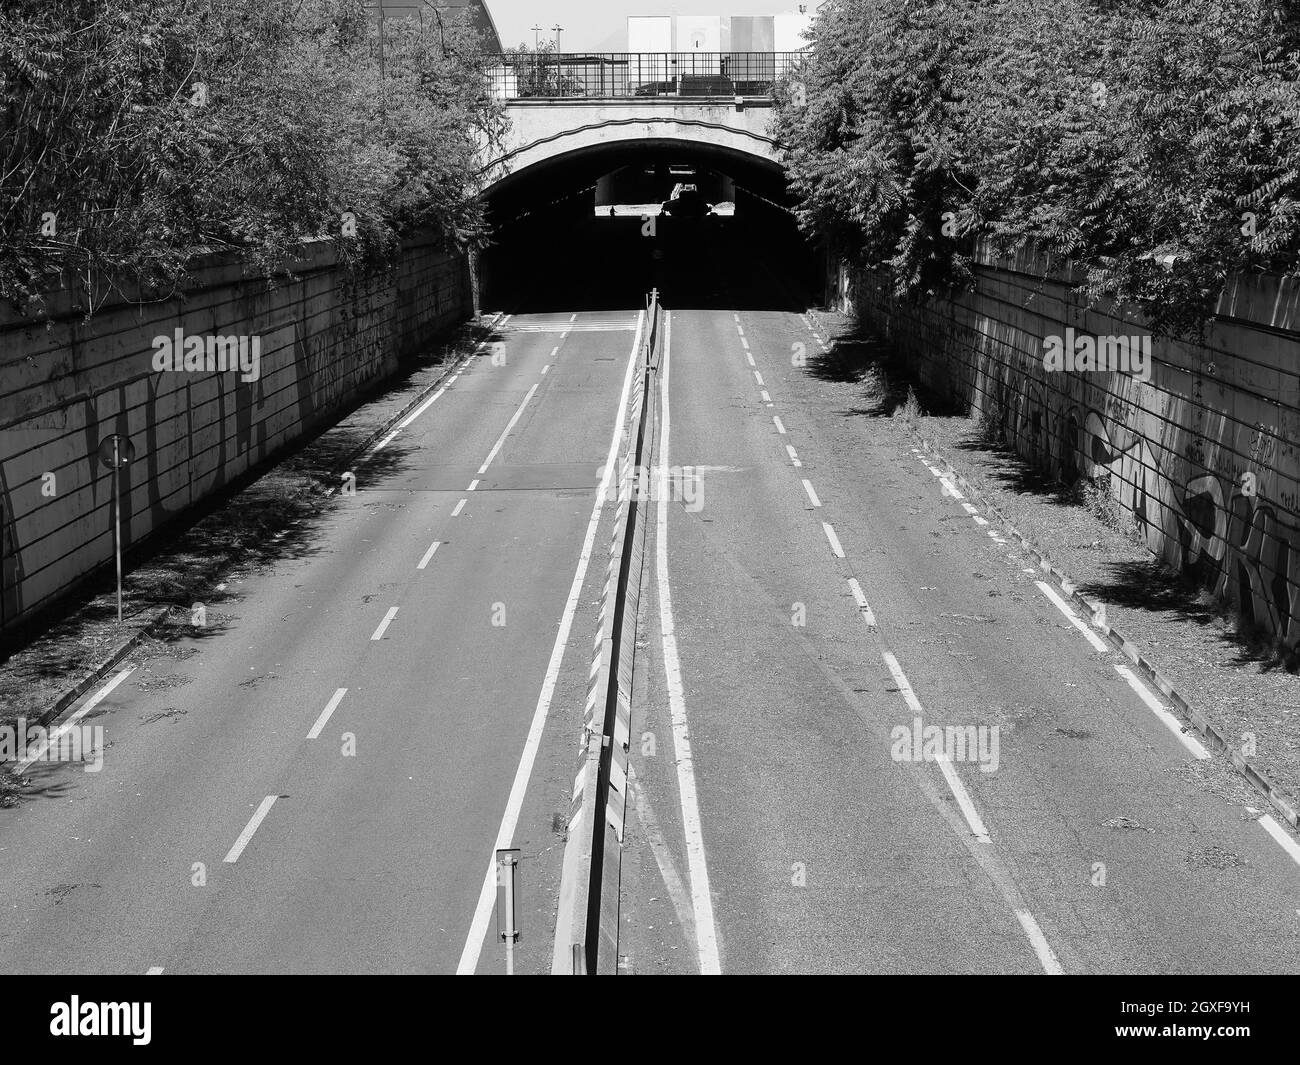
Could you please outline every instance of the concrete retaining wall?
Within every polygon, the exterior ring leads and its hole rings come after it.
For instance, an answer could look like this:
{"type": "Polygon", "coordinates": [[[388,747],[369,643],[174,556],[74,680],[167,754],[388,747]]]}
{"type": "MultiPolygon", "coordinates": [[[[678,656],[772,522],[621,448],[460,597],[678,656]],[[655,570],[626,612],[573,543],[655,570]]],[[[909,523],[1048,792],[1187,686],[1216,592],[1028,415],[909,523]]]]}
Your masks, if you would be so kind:
{"type": "Polygon", "coordinates": [[[269,291],[263,278],[247,277],[230,254],[204,255],[190,264],[194,282],[174,298],[152,303],[109,302],[86,321],[75,292],[61,290],[48,296],[48,317],[37,322],[0,309],[0,635],[60,596],[112,557],[111,474],[95,457],[102,440],[115,432],[129,438],[136,456],[123,473],[122,528],[127,547],[282,448],[334,418],[362,392],[395,372],[400,359],[421,349],[436,332],[469,315],[472,298],[467,264],[424,239],[412,239],[391,272],[351,275],[336,263],[332,245],[313,244],[294,268],[296,280],[269,291]],[[173,337],[179,328],[185,337],[234,337],[259,338],[258,376],[214,369],[156,370],[154,338],[173,337]]]}
{"type": "Polygon", "coordinates": [[[1126,372],[1050,371],[1044,368],[1045,338],[1064,335],[1067,327],[1092,337],[1149,335],[1140,319],[1107,306],[1087,310],[1067,271],[1050,272],[1045,259],[1029,250],[998,261],[984,248],[975,292],[921,309],[895,300],[883,275],[862,271],[833,280],[843,309],[854,311],[910,357],[924,383],[992,424],[1020,455],[1063,480],[1109,475],[1110,492],[1137,522],[1151,551],[1176,569],[1193,571],[1215,593],[1290,647],[1300,641],[1300,284],[1295,278],[1236,277],[1226,287],[1204,344],[1153,339],[1149,381],[1126,372]]]}

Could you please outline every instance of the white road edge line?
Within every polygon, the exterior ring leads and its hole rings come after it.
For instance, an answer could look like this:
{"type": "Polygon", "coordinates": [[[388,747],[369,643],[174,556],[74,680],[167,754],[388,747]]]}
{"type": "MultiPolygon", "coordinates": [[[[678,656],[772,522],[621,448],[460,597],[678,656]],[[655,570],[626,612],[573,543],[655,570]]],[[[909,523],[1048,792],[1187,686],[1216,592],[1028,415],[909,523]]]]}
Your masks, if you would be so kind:
{"type": "Polygon", "coordinates": [[[668,567],[668,474],[670,419],[669,394],[671,337],[671,314],[666,317],[664,346],[660,365],[661,393],[659,473],[660,487],[656,518],[656,576],[663,654],[672,728],[689,878],[694,912],[698,961],[701,974],[710,975],[722,973],[704,843],[700,819],[681,668],[676,641],[668,567]]]}
{"type": "Polygon", "coordinates": [[[1257,820],[1260,825],[1289,855],[1296,863],[1300,866],[1300,846],[1276,821],[1271,815],[1265,814],[1257,820]]]}
{"type": "Polygon", "coordinates": [[[424,570],[430,562],[438,548],[441,546],[442,541],[434,541],[421,559],[417,566],[417,570],[424,570]]]}
{"type": "Polygon", "coordinates": [[[263,799],[261,803],[224,859],[224,863],[233,863],[237,861],[277,799],[277,795],[270,795],[263,799]]]}
{"type": "Polygon", "coordinates": [[[1040,590],[1083,635],[1098,653],[1106,653],[1109,649],[1108,645],[1079,618],[1071,608],[1052,587],[1042,580],[1034,582],[1040,590]]]}
{"type": "Polygon", "coordinates": [[[1184,731],[1184,726],[1146,687],[1136,675],[1126,665],[1116,664],[1114,668],[1145,704],[1174,735],[1191,754],[1199,760],[1208,760],[1211,756],[1207,749],[1189,732],[1184,731]]]}
{"type": "Polygon", "coordinates": [[[1032,914],[1028,910],[1016,909],[1015,914],[1026,934],[1046,974],[1051,975],[1062,975],[1064,971],[1032,914]]]}
{"type": "Polygon", "coordinates": [[[390,608],[370,638],[371,641],[377,641],[381,639],[386,629],[395,617],[399,608],[395,606],[390,608]]]}
{"type": "Polygon", "coordinates": [[[71,728],[117,688],[133,671],[135,667],[129,667],[120,671],[90,699],[84,705],[56,727],[29,757],[16,765],[14,772],[19,775],[23,774],[37,761],[41,759],[52,743],[56,745],[71,728]]]}
{"type": "Polygon", "coordinates": [[[334,711],[347,693],[348,688],[338,688],[318,717],[316,721],[307,735],[307,739],[312,740],[317,739],[334,711]]]}
{"type": "Polygon", "coordinates": [[[544,679],[499,828],[493,851],[488,857],[486,872],[471,925],[456,971],[457,975],[472,975],[476,971],[496,898],[495,850],[509,847],[515,831],[550,707],[593,549],[596,532],[614,471],[644,323],[644,312],[640,312],[617,411],[612,437],[599,487],[544,679]]]}

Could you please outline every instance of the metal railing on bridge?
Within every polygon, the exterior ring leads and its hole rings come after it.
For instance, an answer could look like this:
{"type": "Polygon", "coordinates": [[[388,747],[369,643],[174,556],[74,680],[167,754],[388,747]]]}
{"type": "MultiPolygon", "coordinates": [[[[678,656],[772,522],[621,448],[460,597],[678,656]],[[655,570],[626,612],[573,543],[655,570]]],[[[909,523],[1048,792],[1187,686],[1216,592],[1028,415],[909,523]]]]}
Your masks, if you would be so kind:
{"type": "Polygon", "coordinates": [[[739,97],[770,97],[777,82],[798,70],[803,52],[738,52],[588,53],[554,54],[520,52],[488,55],[486,69],[492,95],[499,99],[553,99],[557,98],[626,99],[661,97],[730,98],[739,97]]]}

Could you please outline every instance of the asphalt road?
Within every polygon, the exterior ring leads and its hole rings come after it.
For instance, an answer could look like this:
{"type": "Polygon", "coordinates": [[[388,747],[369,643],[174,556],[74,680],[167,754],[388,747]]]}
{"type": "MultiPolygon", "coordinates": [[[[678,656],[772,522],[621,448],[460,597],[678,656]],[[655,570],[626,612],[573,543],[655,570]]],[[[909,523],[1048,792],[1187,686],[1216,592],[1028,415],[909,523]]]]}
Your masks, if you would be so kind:
{"type": "Polygon", "coordinates": [[[38,763],[31,768],[33,798],[0,814],[0,963],[5,972],[441,972],[502,970],[487,874],[495,846],[512,844],[524,851],[520,970],[547,968],[563,828],[552,817],[566,808],[603,565],[584,566],[583,554],[607,540],[612,508],[595,505],[639,323],[637,311],[517,316],[506,320],[496,340],[448,382],[447,389],[358,466],[354,494],[338,494],[316,527],[293,530],[288,560],[268,570],[228,578],[234,598],[212,607],[203,631],[123,665],[131,670],[83,719],[105,727],[103,770],[38,763]]]}
{"type": "MultiPolygon", "coordinates": [[[[1123,662],[1058,607],[1023,557],[895,436],[860,431],[861,414],[826,403],[822,339],[804,317],[752,292],[689,302],[670,289],[658,465],[673,468],[651,504],[631,752],[635,784],[623,870],[620,954],[629,972],[1295,972],[1300,955],[1300,851],[1289,835],[1269,833],[1217,766],[1158,716],[1159,698],[1122,674],[1123,662]],[[911,746],[927,726],[969,728],[970,745],[911,746]]],[[[489,863],[498,845],[522,850],[520,972],[547,971],[569,794],[613,511],[597,493],[626,391],[639,313],[616,310],[522,314],[358,467],[354,494],[339,494],[314,525],[289,531],[285,562],[227,577],[227,594],[190,638],[150,647],[74,709],[106,731],[103,771],[36,764],[31,798],[0,814],[0,964],[7,972],[502,972],[489,863]]]]}
{"type": "Polygon", "coordinates": [[[686,308],[668,315],[666,465],[700,470],[695,497],[666,499],[652,531],[650,589],[644,598],[632,765],[637,779],[624,864],[621,954],[631,972],[1108,973],[1295,972],[1300,959],[1300,847],[1256,818],[1262,803],[1167,726],[1121,669],[1127,663],[1074,623],[1038,584],[1042,574],[895,435],[859,427],[865,413],[826,401],[824,345],[806,318],[794,313],[686,308]],[[910,739],[927,725],[974,727],[971,747],[918,747],[910,739]]]}

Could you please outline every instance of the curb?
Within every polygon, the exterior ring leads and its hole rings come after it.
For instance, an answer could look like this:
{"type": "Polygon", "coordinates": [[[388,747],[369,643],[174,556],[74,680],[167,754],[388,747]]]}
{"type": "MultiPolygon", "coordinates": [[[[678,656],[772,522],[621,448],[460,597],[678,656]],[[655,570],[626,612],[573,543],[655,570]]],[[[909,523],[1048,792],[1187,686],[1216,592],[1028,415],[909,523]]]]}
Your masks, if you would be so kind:
{"type": "Polygon", "coordinates": [[[986,512],[994,517],[1024,551],[1036,559],[1041,570],[1052,578],[1059,590],[1075,605],[1083,610],[1114,647],[1134,664],[1142,675],[1170,700],[1182,718],[1204,738],[1212,749],[1229,757],[1233,766],[1274,808],[1293,829],[1300,831],[1300,813],[1261,770],[1250,764],[1240,752],[1178,689],[1142,651],[1136,643],[1106,621],[1097,622],[1098,617],[1105,618],[1104,605],[1098,604],[1079,593],[1075,580],[1051,563],[1047,553],[1026,537],[951,464],[941,450],[914,425],[904,419],[907,429],[926,451],[930,453],[960,488],[986,512]]]}
{"type": "MultiPolygon", "coordinates": [[[[35,717],[36,722],[44,727],[57,718],[143,642],[174,608],[170,606],[160,608],[139,630],[116,646],[107,657],[35,717]]],[[[445,379],[477,355],[487,343],[486,339],[479,342],[469,354],[445,367],[437,379],[424,386],[401,410],[388,418],[360,444],[330,470],[327,476],[335,478],[426,399],[428,395],[440,387],[445,379]]],[[[486,327],[492,331],[504,316],[504,312],[498,312],[486,327]]],[[[328,499],[337,491],[338,485],[332,485],[324,490],[324,498],[328,499]]],[[[187,593],[204,582],[197,582],[186,589],[187,593]]]]}

